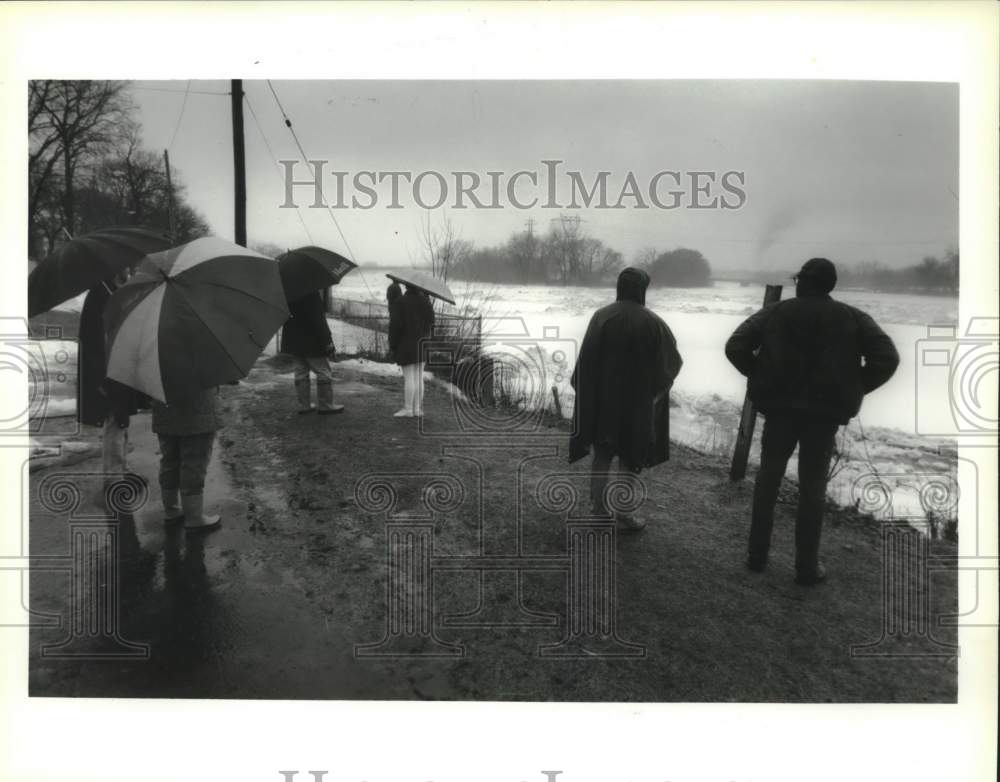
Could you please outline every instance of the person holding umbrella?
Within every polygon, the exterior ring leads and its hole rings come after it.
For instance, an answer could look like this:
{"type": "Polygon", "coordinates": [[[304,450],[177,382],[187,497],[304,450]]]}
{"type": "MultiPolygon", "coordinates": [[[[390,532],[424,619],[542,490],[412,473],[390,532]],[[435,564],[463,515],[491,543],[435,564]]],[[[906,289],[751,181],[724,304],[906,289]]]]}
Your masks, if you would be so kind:
{"type": "Polygon", "coordinates": [[[166,235],[140,227],[112,227],[69,238],[33,269],[28,278],[28,316],[35,317],[87,291],[81,312],[78,333],[77,388],[77,419],[80,424],[104,428],[102,440],[104,485],[99,501],[102,506],[108,486],[127,472],[128,429],[130,415],[137,413],[140,396],[127,387],[107,378],[107,335],[104,322],[105,309],[113,292],[127,280],[133,267],[149,253],[167,249],[171,242],[166,235]]]}
{"type": "Polygon", "coordinates": [[[318,408],[318,414],[336,414],[344,411],[344,405],[333,404],[332,375],[329,362],[335,353],[321,292],[336,284],[357,265],[335,252],[316,246],[306,246],[284,252],[277,260],[283,289],[291,316],[283,327],[280,351],[293,356],[295,363],[294,381],[299,404],[299,414],[307,414],[318,408]],[[310,371],[316,375],[317,397],[317,408],[312,407],[310,371]]]}
{"type": "Polygon", "coordinates": [[[320,292],[316,289],[289,303],[290,317],[282,329],[281,352],[289,354],[294,358],[294,381],[299,407],[298,414],[307,414],[315,410],[322,415],[343,413],[344,406],[333,402],[333,379],[329,360],[335,353],[330,330],[325,317],[325,310],[320,292]],[[316,387],[317,407],[311,405],[311,373],[316,374],[316,387]]]}
{"type": "Polygon", "coordinates": [[[104,314],[108,338],[108,377],[153,398],[153,431],[160,437],[161,457],[159,476],[166,521],[184,520],[185,527],[192,530],[217,528],[219,516],[204,516],[204,484],[219,421],[215,407],[216,387],[245,378],[262,351],[289,314],[276,260],[215,237],[205,237],[143,258],[131,280],[112,295],[104,314]]]}
{"type": "Polygon", "coordinates": [[[220,428],[215,401],[218,389],[209,389],[168,404],[153,400],[152,406],[152,430],[158,437],[161,455],[159,477],[165,519],[168,523],[183,521],[187,530],[210,530],[221,524],[221,515],[204,515],[204,485],[213,448],[216,431],[220,428]]]}
{"type": "Polygon", "coordinates": [[[423,377],[424,363],[421,359],[421,341],[431,336],[434,320],[434,312],[428,295],[416,286],[407,283],[405,291],[394,303],[390,312],[389,346],[397,364],[402,368],[404,380],[404,406],[395,413],[394,417],[423,417],[424,381],[423,377]]]}
{"type": "Polygon", "coordinates": [[[131,416],[138,412],[139,395],[129,388],[106,377],[106,336],[103,319],[105,307],[113,291],[126,282],[129,274],[127,269],[89,289],[81,310],[78,334],[77,387],[77,419],[80,424],[102,428],[102,468],[106,487],[112,480],[127,473],[128,429],[131,416]]]}

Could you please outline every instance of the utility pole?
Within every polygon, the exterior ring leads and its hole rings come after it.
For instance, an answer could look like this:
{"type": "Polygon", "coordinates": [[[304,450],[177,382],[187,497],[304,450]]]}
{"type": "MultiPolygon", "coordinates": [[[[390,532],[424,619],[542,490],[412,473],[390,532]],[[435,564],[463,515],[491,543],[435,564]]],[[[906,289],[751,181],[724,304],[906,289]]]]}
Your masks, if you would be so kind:
{"type": "MultiPolygon", "coordinates": [[[[749,391],[747,391],[742,410],[730,471],[730,480],[735,482],[743,479],[746,474],[749,452],[752,442],[756,420],[757,412],[750,398],[749,391]]],[[[782,285],[766,285],[763,307],[781,300],[782,285]]]]}
{"type": "Polygon", "coordinates": [[[245,247],[247,242],[246,229],[246,181],[244,135],[242,79],[232,79],[231,84],[231,93],[233,136],[235,200],[235,243],[245,247]]]}
{"type": "Polygon", "coordinates": [[[172,242],[176,240],[175,227],[174,200],[168,150],[164,149],[165,170],[167,187],[167,206],[168,228],[168,234],[172,242]]]}
{"type": "Polygon", "coordinates": [[[534,219],[529,217],[525,224],[527,228],[527,232],[529,236],[533,236],[534,219]]]}

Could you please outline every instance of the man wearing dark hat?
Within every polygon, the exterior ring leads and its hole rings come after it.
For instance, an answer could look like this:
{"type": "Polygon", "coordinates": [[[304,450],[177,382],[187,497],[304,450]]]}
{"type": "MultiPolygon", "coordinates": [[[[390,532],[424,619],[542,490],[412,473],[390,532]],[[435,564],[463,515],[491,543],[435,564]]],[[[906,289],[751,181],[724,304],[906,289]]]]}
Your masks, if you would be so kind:
{"type": "Polygon", "coordinates": [[[753,571],[763,571],[768,558],[775,502],[789,458],[798,444],[799,498],[795,533],[797,583],[809,585],[823,581],[827,575],[818,558],[828,472],[837,430],[859,412],[863,396],[889,381],[900,361],[893,342],[868,314],[829,297],[837,281],[835,264],[824,258],[812,258],[794,276],[797,297],[769,305],[742,323],[725,343],[726,358],[748,379],[748,391],[755,408],[764,415],[760,468],[755,481],[747,565],[753,571]]]}
{"type": "MultiPolygon", "coordinates": [[[[645,307],[645,293],[651,279],[644,271],[627,267],[617,278],[617,301],[600,309],[592,316],[570,381],[576,393],[574,404],[574,429],[570,441],[569,458],[572,463],[585,456],[593,445],[594,456],[591,475],[591,510],[597,515],[606,515],[605,493],[612,461],[617,455],[619,475],[633,482],[643,467],[659,464],[668,458],[668,392],[682,365],[673,334],[661,318],[645,307]]],[[[617,522],[626,531],[638,531],[646,524],[632,514],[617,513],[617,522]]]]}

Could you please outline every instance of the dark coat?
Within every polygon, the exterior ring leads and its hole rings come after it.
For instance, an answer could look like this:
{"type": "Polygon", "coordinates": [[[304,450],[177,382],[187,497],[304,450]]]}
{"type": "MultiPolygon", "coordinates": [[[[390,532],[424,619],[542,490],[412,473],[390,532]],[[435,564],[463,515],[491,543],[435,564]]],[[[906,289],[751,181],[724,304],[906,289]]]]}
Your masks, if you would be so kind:
{"type": "Polygon", "coordinates": [[[431,336],[434,322],[433,307],[428,296],[411,288],[407,288],[406,292],[390,305],[389,331],[388,340],[390,350],[396,363],[401,366],[419,363],[421,360],[419,342],[431,336]]]}
{"type": "Polygon", "coordinates": [[[319,291],[315,291],[288,304],[291,318],[283,325],[280,351],[284,353],[313,357],[317,357],[326,355],[332,343],[332,337],[326,318],[322,297],[319,291]]]}
{"type": "Polygon", "coordinates": [[[116,286],[112,283],[102,283],[90,290],[85,298],[80,315],[78,338],[77,379],[77,419],[80,423],[95,426],[103,426],[109,416],[114,416],[119,426],[128,427],[129,417],[137,412],[142,396],[132,389],[106,377],[107,360],[106,353],[106,336],[103,319],[107,302],[116,286]]]}
{"type": "Polygon", "coordinates": [[[728,340],[725,347],[727,358],[748,380],[748,390],[754,406],[762,413],[796,411],[845,424],[860,411],[863,396],[882,385],[894,374],[900,358],[892,341],[868,314],[823,294],[798,296],[766,307],[743,322],[728,340]]]}
{"type": "Polygon", "coordinates": [[[152,431],[157,434],[176,436],[184,436],[213,433],[220,427],[216,406],[217,389],[213,388],[204,391],[197,395],[168,405],[155,400],[152,403],[152,431]]]}
{"type": "Polygon", "coordinates": [[[669,457],[669,423],[667,394],[683,364],[673,334],[662,319],[639,302],[644,299],[645,282],[640,292],[623,291],[619,285],[619,301],[597,310],[589,323],[571,380],[576,396],[574,404],[574,429],[570,439],[569,460],[573,462],[587,455],[592,445],[601,444],[611,448],[626,466],[636,469],[661,463],[669,457]]]}

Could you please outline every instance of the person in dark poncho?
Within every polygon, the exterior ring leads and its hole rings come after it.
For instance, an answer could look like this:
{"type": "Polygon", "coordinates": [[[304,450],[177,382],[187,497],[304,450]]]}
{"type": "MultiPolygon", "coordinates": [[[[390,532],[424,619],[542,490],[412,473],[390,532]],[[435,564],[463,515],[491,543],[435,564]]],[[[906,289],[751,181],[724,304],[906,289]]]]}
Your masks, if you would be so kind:
{"type": "Polygon", "coordinates": [[[837,430],[859,412],[863,396],[889,381],[900,361],[894,344],[869,315],[829,296],[837,281],[836,266],[826,258],[812,258],[795,275],[796,297],[767,306],[743,322],[730,337],[725,346],[726,356],[737,370],[748,377],[748,392],[755,407],[765,418],[761,443],[760,467],[755,480],[747,563],[749,570],[765,570],[771,541],[774,508],[790,456],[798,446],[799,495],[795,535],[797,584],[812,585],[825,581],[826,573],[818,558],[828,473],[837,430]]]}
{"type": "MultiPolygon", "coordinates": [[[[669,457],[668,393],[682,365],[675,338],[665,321],[645,307],[645,293],[651,278],[642,270],[627,267],[618,277],[616,302],[597,310],[589,323],[571,380],[576,395],[574,403],[574,428],[570,440],[569,458],[572,463],[587,455],[592,447],[594,455],[591,476],[592,511],[597,515],[606,515],[605,493],[612,461],[617,455],[619,475],[635,481],[642,468],[662,463],[669,457]]],[[[632,515],[617,514],[617,522],[624,530],[640,530],[646,525],[644,521],[632,515]]]]}

